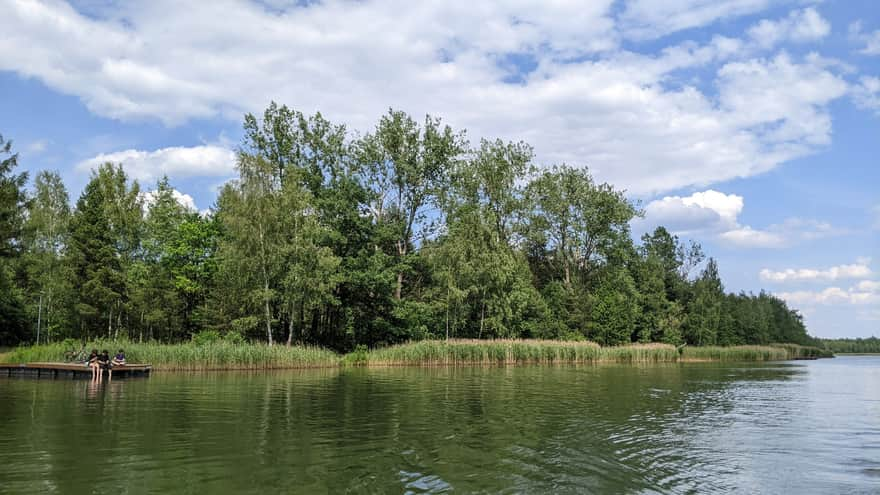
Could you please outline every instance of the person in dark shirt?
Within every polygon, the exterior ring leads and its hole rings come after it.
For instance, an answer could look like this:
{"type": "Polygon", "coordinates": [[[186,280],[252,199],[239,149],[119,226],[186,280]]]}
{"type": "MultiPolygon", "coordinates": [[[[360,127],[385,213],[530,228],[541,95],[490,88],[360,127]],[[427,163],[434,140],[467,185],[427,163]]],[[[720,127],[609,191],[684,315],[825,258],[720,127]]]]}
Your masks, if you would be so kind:
{"type": "MultiPolygon", "coordinates": [[[[109,370],[110,368],[110,358],[109,353],[106,349],[101,352],[98,358],[98,362],[101,370],[109,370]]],[[[102,371],[98,372],[102,374],[102,371]]]]}

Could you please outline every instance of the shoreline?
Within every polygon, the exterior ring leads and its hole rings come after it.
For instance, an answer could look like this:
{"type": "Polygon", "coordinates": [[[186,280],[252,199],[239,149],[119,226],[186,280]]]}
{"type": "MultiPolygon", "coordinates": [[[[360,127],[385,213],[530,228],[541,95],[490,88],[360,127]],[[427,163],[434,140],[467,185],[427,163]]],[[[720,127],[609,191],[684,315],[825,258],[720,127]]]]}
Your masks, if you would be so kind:
{"type": "MultiPolygon", "coordinates": [[[[346,355],[318,347],[219,342],[204,344],[185,343],[171,344],[100,341],[88,343],[87,347],[106,348],[125,348],[129,361],[150,364],[154,372],[273,371],[282,370],[350,368],[512,366],[534,366],[623,364],[630,365],[723,362],[761,362],[834,357],[828,351],[792,344],[779,344],[719,347],[713,346],[678,348],[669,344],[635,344],[603,347],[587,341],[511,340],[458,340],[425,340],[369,350],[362,346],[346,355]]],[[[70,350],[62,343],[13,348],[0,356],[1,363],[65,362],[64,355],[70,350]]]]}

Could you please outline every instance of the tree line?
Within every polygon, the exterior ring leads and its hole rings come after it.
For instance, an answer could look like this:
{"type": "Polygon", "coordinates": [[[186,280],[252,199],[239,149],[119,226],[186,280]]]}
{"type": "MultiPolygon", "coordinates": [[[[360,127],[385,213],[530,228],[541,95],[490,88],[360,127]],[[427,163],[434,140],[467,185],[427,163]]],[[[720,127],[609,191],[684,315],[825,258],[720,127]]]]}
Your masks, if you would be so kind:
{"type": "Polygon", "coordinates": [[[845,339],[821,339],[822,347],[836,353],[855,353],[880,354],[880,338],[873,337],[867,338],[845,339]]]}
{"type": "Polygon", "coordinates": [[[716,263],[695,242],[684,242],[661,226],[634,242],[629,223],[642,212],[611,184],[596,182],[586,170],[563,165],[536,168],[532,148],[525,143],[483,139],[473,146],[463,133],[430,116],[419,122],[401,111],[388,111],[370,132],[359,136],[317,114],[309,116],[273,102],[261,116],[245,115],[243,139],[237,154],[238,177],[223,186],[212,209],[204,215],[180,205],[167,176],[148,195],[117,164],[107,163],[95,169],[74,206],[58,172],[40,171],[28,190],[28,175],[14,172],[18,158],[7,140],[0,143],[0,345],[61,339],[102,337],[178,342],[205,331],[268,342],[316,344],[342,350],[430,337],[588,339],[607,345],[640,341],[716,345],[786,342],[813,344],[799,313],[771,294],[725,294],[716,263]]]}

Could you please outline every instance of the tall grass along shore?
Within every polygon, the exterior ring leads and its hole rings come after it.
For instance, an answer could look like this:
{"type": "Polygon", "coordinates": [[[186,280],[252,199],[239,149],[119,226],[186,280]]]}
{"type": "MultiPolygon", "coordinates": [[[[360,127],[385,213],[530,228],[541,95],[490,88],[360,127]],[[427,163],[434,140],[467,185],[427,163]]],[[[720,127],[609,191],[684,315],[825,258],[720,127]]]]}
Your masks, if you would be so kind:
{"type": "MultiPolygon", "coordinates": [[[[483,365],[628,363],[666,363],[704,361],[765,361],[828,357],[833,356],[825,350],[791,344],[773,344],[765,346],[717,346],[677,348],[667,344],[636,344],[606,347],[587,341],[578,342],[543,340],[425,340],[370,350],[364,347],[342,356],[330,350],[314,347],[225,342],[167,344],[107,341],[92,341],[83,348],[107,349],[113,351],[124,348],[129,362],[150,363],[158,370],[179,371],[212,370],[247,370],[301,368],[321,368],[343,366],[460,366],[483,365]]],[[[70,342],[15,348],[0,356],[0,362],[11,363],[70,361],[70,342]]]]}
{"type": "Polygon", "coordinates": [[[637,344],[615,347],[601,347],[593,342],[574,342],[543,340],[455,340],[446,341],[427,340],[368,351],[363,350],[348,354],[343,359],[343,364],[377,366],[429,365],[473,365],[528,364],[592,363],[605,362],[671,362],[677,359],[678,353],[674,346],[662,344],[637,344]]]}
{"type": "MultiPolygon", "coordinates": [[[[291,346],[225,342],[195,343],[166,344],[104,341],[94,341],[85,345],[86,349],[108,349],[112,353],[121,348],[125,350],[127,361],[133,363],[148,363],[153,365],[154,369],[175,371],[259,369],[308,368],[339,366],[339,355],[332,351],[316,347],[302,346],[291,346]]],[[[43,362],[61,362],[71,359],[66,355],[72,348],[64,343],[52,343],[33,346],[16,348],[0,358],[8,363],[43,362]]]]}

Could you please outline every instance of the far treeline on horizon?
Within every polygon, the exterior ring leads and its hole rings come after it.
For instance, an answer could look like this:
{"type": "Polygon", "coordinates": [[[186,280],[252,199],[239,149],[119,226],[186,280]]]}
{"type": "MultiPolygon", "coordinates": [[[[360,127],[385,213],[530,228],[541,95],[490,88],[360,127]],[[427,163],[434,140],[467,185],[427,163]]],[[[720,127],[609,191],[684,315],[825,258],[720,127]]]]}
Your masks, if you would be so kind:
{"type": "MultiPolygon", "coordinates": [[[[9,135],[0,139],[0,346],[74,339],[101,338],[182,342],[205,330],[266,343],[311,344],[348,352],[357,345],[378,346],[430,338],[525,338],[591,340],[607,346],[641,341],[697,345],[734,345],[782,342],[825,346],[809,335],[799,312],[768,292],[726,294],[715,262],[694,242],[684,242],[660,226],[634,243],[628,223],[642,213],[613,185],[595,182],[587,171],[562,165],[537,170],[530,145],[483,139],[475,143],[431,116],[420,122],[396,110],[383,115],[371,133],[354,138],[343,126],[272,103],[261,118],[246,114],[238,161],[239,178],[224,185],[212,211],[201,214],[180,204],[171,183],[164,177],[148,195],[117,164],[107,163],[96,169],[73,207],[58,172],[40,171],[28,189],[28,175],[15,171],[18,158],[9,135]]],[[[876,345],[877,339],[834,342],[857,351],[876,345]]]]}

